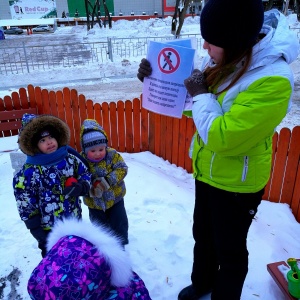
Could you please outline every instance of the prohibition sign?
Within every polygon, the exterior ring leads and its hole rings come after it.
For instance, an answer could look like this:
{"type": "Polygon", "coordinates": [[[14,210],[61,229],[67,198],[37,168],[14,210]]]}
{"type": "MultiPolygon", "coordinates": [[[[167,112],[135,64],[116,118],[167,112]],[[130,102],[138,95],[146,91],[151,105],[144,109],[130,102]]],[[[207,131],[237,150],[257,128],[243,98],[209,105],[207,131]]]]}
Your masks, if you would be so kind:
{"type": "Polygon", "coordinates": [[[158,65],[161,72],[168,74],[175,72],[178,68],[180,64],[180,57],[178,52],[173,48],[163,48],[158,55],[158,65]]]}

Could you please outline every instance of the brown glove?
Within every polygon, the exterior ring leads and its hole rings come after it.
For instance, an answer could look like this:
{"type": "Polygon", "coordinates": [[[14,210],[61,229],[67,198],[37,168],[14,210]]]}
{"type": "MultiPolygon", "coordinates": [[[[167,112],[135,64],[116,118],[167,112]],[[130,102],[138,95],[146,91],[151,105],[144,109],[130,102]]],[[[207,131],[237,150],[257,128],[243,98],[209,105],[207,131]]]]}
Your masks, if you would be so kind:
{"type": "Polygon", "coordinates": [[[208,89],[207,88],[204,74],[199,70],[198,69],[194,69],[190,77],[189,77],[184,80],[184,84],[189,94],[193,97],[194,97],[197,95],[205,93],[208,93],[208,89]]]}
{"type": "Polygon", "coordinates": [[[144,77],[146,77],[150,76],[152,72],[152,68],[150,63],[147,59],[143,58],[141,61],[141,64],[140,62],[139,67],[137,75],[138,79],[142,82],[144,81],[144,77]]]}

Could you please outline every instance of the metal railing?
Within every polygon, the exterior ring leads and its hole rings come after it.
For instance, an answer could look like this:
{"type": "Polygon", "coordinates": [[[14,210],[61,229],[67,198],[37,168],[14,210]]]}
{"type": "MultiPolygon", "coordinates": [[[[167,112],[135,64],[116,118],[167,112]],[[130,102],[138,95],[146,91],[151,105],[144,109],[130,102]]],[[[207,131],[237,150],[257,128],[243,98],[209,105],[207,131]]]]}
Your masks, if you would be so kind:
{"type": "MultiPolygon", "coordinates": [[[[174,35],[159,37],[150,37],[128,38],[110,38],[108,39],[112,46],[112,55],[111,59],[113,62],[113,55],[117,55],[123,58],[129,57],[133,57],[146,56],[147,52],[148,44],[149,41],[165,42],[167,41],[174,40],[174,35]]],[[[200,34],[186,34],[181,36],[182,39],[187,38],[195,38],[196,46],[195,44],[196,49],[200,51],[202,48],[203,40],[200,34]]]]}
{"type": "Polygon", "coordinates": [[[21,46],[5,47],[0,47],[0,75],[19,74],[29,73],[38,70],[44,70],[65,67],[72,67],[80,65],[87,65],[102,62],[108,60],[108,51],[107,42],[89,43],[75,43],[63,44],[47,45],[25,46],[24,41],[21,46]]]}
{"type": "MultiPolygon", "coordinates": [[[[66,43],[43,45],[27,45],[23,42],[18,46],[5,47],[0,45],[0,75],[21,74],[30,73],[39,70],[44,70],[61,68],[66,67],[84,66],[102,63],[109,61],[113,62],[116,57],[124,59],[129,59],[133,57],[145,57],[147,53],[148,43],[150,41],[164,42],[175,39],[173,34],[169,36],[159,37],[120,38],[108,38],[102,42],[84,43],[66,43]]],[[[195,46],[198,52],[202,51],[203,40],[200,34],[187,34],[180,37],[183,38],[195,38],[196,45],[195,46]]],[[[296,33],[300,41],[300,28],[291,28],[296,33]]]]}
{"type": "MultiPolygon", "coordinates": [[[[0,75],[19,74],[31,73],[37,70],[45,70],[66,67],[71,67],[97,64],[105,62],[109,60],[113,62],[116,56],[126,59],[141,56],[146,56],[147,53],[148,41],[164,41],[174,39],[174,35],[169,37],[155,37],[133,38],[109,38],[105,41],[89,43],[68,43],[36,45],[26,45],[23,41],[21,45],[8,47],[0,46],[0,75]]],[[[182,38],[195,37],[197,41],[197,48],[201,49],[201,35],[183,35],[182,38]]]]}

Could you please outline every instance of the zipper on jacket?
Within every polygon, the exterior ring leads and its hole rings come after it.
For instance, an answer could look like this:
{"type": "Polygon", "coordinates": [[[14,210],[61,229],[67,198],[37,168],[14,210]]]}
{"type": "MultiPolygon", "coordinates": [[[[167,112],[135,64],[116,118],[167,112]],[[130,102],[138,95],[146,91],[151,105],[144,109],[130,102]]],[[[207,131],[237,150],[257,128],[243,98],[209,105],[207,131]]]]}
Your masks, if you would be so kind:
{"type": "Polygon", "coordinates": [[[193,149],[194,151],[194,146],[196,135],[198,133],[195,133],[192,138],[189,149],[189,156],[192,160],[193,149]]]}
{"type": "Polygon", "coordinates": [[[212,169],[213,163],[216,153],[213,153],[211,160],[210,167],[210,177],[212,180],[212,169]]]}
{"type": "Polygon", "coordinates": [[[246,179],[248,170],[249,157],[247,156],[246,156],[244,158],[244,164],[242,176],[242,181],[243,183],[246,179]]]}

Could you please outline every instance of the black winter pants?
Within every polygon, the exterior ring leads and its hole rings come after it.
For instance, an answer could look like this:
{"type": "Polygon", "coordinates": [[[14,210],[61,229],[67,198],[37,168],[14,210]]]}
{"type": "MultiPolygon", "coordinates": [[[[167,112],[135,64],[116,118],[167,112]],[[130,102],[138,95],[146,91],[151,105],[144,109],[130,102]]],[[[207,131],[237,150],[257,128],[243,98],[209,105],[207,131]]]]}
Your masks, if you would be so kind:
{"type": "Polygon", "coordinates": [[[45,233],[45,238],[40,240],[38,240],[38,247],[41,251],[41,254],[43,258],[46,256],[47,252],[47,240],[48,234],[51,232],[49,231],[44,231],[45,233]]]}
{"type": "Polygon", "coordinates": [[[128,224],[128,220],[124,204],[124,200],[123,200],[113,205],[113,206],[104,212],[103,210],[93,209],[89,208],[89,215],[91,222],[95,223],[99,223],[113,230],[116,234],[121,240],[121,244],[124,245],[128,244],[128,230],[129,226],[128,224]]]}
{"type": "Polygon", "coordinates": [[[212,291],[211,300],[218,300],[225,299],[236,300],[240,299],[245,278],[248,270],[247,234],[253,218],[261,201],[263,190],[256,193],[237,193],[224,191],[204,183],[196,180],[195,187],[195,202],[194,215],[193,234],[195,242],[193,267],[191,278],[194,288],[200,293],[212,291]]]}

